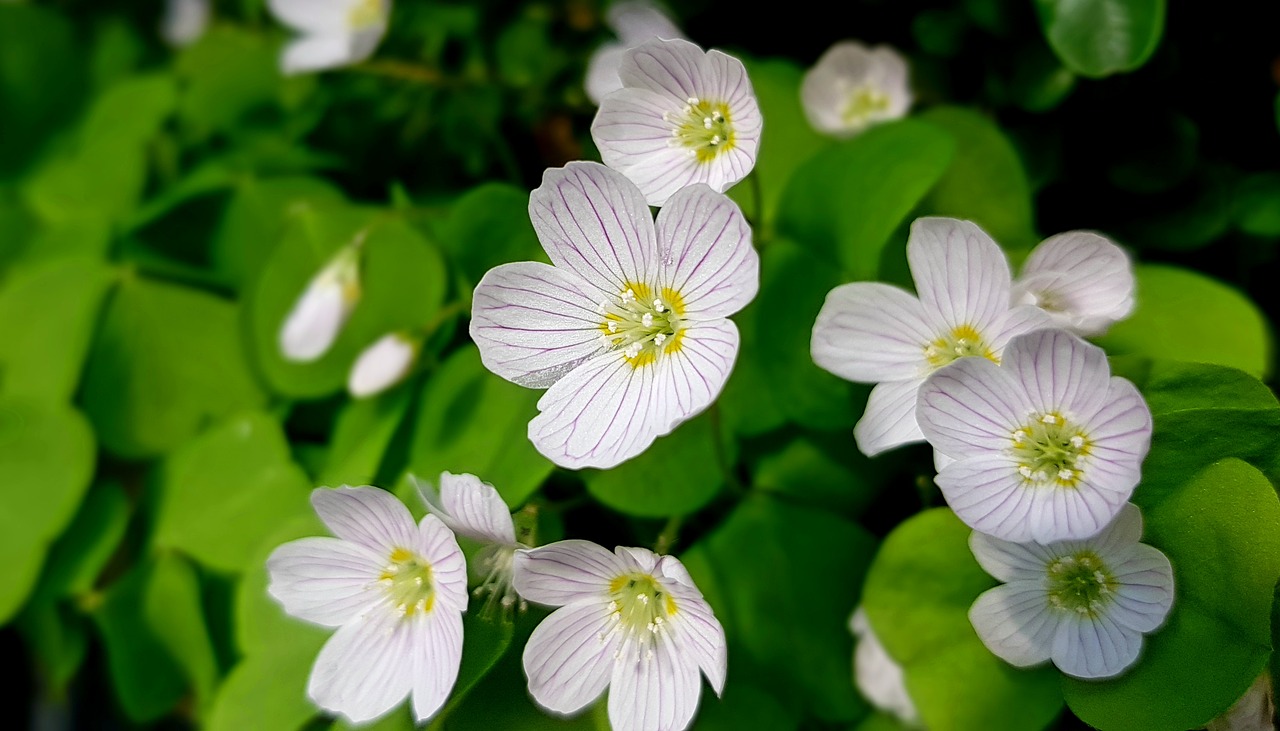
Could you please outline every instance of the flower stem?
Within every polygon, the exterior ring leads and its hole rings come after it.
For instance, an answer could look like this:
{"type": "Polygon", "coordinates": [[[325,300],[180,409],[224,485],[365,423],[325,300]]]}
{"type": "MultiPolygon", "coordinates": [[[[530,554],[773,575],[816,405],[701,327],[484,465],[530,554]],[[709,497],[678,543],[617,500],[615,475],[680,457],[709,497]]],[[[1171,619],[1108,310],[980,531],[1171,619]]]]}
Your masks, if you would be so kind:
{"type": "Polygon", "coordinates": [[[666,524],[657,538],[655,543],[654,552],[660,554],[666,554],[678,540],[678,534],[683,521],[683,516],[676,515],[669,518],[666,524]]]}

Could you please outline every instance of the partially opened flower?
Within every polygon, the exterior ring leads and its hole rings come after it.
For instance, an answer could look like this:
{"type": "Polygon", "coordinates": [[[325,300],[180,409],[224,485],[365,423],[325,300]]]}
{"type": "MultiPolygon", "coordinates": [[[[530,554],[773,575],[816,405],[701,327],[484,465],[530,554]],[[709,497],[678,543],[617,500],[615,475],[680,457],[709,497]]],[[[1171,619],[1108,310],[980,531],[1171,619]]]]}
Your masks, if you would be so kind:
{"type": "Polygon", "coordinates": [[[1012,543],[976,532],[970,536],[970,546],[981,567],[1004,584],[982,593],[971,607],[968,615],[979,637],[992,652],[1014,666],[1029,667],[1051,660],[1063,673],[1080,678],[1105,678],[1120,674],[1138,659],[1144,635],[1158,628],[1166,618],[1174,598],[1173,572],[1168,558],[1159,550],[1139,542],[1143,531],[1140,509],[1129,503],[1102,532],[1086,540],[1057,542],[1046,545],[1012,543]]]}
{"type": "Polygon", "coordinates": [[[312,279],[287,316],[280,332],[280,349],[286,359],[298,362],[309,362],[318,359],[331,347],[361,296],[360,269],[360,246],[350,245],[339,250],[333,257],[312,279]]]}
{"type": "Polygon", "coordinates": [[[854,678],[859,690],[873,706],[897,718],[909,727],[920,727],[921,720],[917,709],[907,691],[903,669],[888,653],[872,628],[863,608],[859,607],[850,618],[850,629],[857,639],[854,658],[854,678]]]}
{"type": "Polygon", "coordinates": [[[353,396],[360,398],[376,395],[400,382],[408,375],[416,359],[421,343],[405,333],[393,332],[383,336],[362,351],[353,365],[348,380],[348,390],[353,396]]]}
{"type": "Polygon", "coordinates": [[[758,287],[758,257],[751,244],[750,229],[735,203],[700,184],[680,191],[654,222],[639,190],[624,176],[599,164],[580,162],[546,172],[541,186],[530,195],[530,213],[534,227],[554,266],[534,262],[506,263],[487,272],[475,290],[470,331],[487,369],[518,384],[548,389],[538,403],[539,414],[529,425],[529,438],[540,452],[563,467],[612,467],[644,451],[656,439],[707,407],[723,387],[738,351],[738,330],[727,318],[754,298],[758,287]]]}
{"type": "Polygon", "coordinates": [[[856,41],[843,41],[832,46],[804,76],[801,93],[804,110],[810,122],[818,131],[838,137],[851,137],[879,122],[899,118],[905,115],[912,101],[906,60],[894,49],[888,46],[868,47],[856,41]]]}
{"type": "Polygon", "coordinates": [[[1145,401],[1131,382],[1111,375],[1104,351],[1063,330],[1042,330],[1014,338],[1004,352],[1002,366],[983,359],[965,359],[933,374],[920,390],[917,417],[924,434],[937,451],[956,461],[945,465],[935,479],[949,505],[969,527],[1005,540],[1045,542],[1086,538],[1104,528],[1124,506],[1141,478],[1141,465],[1151,444],[1152,418],[1145,401]]]}
{"type": "Polygon", "coordinates": [[[727,668],[727,653],[724,630],[679,560],[671,556],[660,556],[645,549],[618,547],[613,553],[588,541],[570,540],[516,553],[516,586],[521,595],[534,602],[559,607],[533,631],[524,650],[523,663],[531,695],[540,706],[559,714],[572,714],[589,705],[609,687],[608,714],[613,731],[683,731],[693,719],[701,692],[701,671],[718,695],[722,692],[727,668]]]}
{"type": "Polygon", "coordinates": [[[903,444],[924,440],[915,416],[917,390],[930,373],[956,360],[973,357],[998,363],[1006,343],[1014,336],[1047,324],[1047,315],[1032,306],[1010,307],[1011,278],[1007,260],[998,245],[974,223],[947,218],[920,218],[913,223],[907,245],[907,255],[918,295],[884,283],[858,282],[842,285],[830,291],[814,325],[811,347],[812,358],[821,367],[852,382],[877,383],[854,433],[859,448],[869,456],[903,444]]]}
{"type": "Polygon", "coordinates": [[[1039,306],[1051,316],[1054,325],[1084,336],[1101,335],[1115,322],[1126,318],[1133,312],[1135,283],[1132,265],[1126,253],[1107,238],[1095,233],[1084,231],[1072,231],[1048,238],[1033,250],[1023,267],[1020,278],[1014,282],[1013,294],[1015,303],[1039,306]]]}
{"type": "Polygon", "coordinates": [[[170,46],[179,47],[188,45],[199,39],[207,29],[211,12],[210,0],[167,0],[160,27],[161,36],[170,46]]]}
{"type": "Polygon", "coordinates": [[[467,604],[465,560],[452,533],[437,517],[429,515],[416,525],[406,507],[390,493],[375,487],[314,489],[311,501],[319,516],[336,537],[309,537],[287,543],[274,550],[267,563],[270,580],[268,591],[290,615],[322,626],[339,628],[320,651],[309,678],[307,695],[320,707],[360,724],[383,715],[411,696],[415,717],[422,722],[434,716],[446,701],[459,670],[463,637],[462,615],[467,604]]]}
{"type": "Polygon", "coordinates": [[[611,6],[606,15],[606,23],[618,35],[618,41],[605,43],[595,50],[588,61],[585,83],[585,89],[589,98],[597,105],[609,94],[623,87],[619,72],[625,51],[652,39],[684,39],[683,34],[668,15],[656,5],[646,0],[625,0],[611,6]]]}
{"type": "Polygon", "coordinates": [[[717,50],[706,52],[687,40],[651,40],[625,53],[619,71],[623,87],[604,98],[590,130],[605,164],[629,177],[640,189],[650,205],[663,206],[681,188],[702,182],[720,193],[745,177],[754,167],[763,121],[751,84],[742,62],[717,50]]]}
{"type": "Polygon", "coordinates": [[[483,545],[472,558],[472,568],[481,582],[475,591],[476,596],[487,596],[486,613],[493,613],[495,606],[508,611],[521,602],[513,585],[513,562],[515,550],[527,547],[517,540],[513,519],[506,503],[493,486],[470,474],[455,475],[446,471],[440,475],[439,493],[428,484],[412,478],[429,511],[440,518],[454,533],[483,545]]]}
{"type": "Polygon", "coordinates": [[[371,55],[385,34],[391,9],[391,0],[268,0],[268,6],[279,21],[298,32],[301,36],[288,43],[281,57],[281,67],[284,73],[290,74],[334,68],[361,62],[371,55]]]}

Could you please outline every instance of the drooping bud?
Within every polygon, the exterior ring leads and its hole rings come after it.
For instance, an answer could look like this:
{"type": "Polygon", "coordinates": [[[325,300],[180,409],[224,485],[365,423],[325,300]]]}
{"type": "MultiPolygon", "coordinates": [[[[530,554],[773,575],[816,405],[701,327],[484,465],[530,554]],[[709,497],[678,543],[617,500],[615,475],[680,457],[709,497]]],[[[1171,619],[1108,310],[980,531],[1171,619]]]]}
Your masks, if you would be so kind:
{"type": "Polygon", "coordinates": [[[323,356],[331,347],[361,296],[360,273],[360,250],[356,244],[342,248],[309,283],[286,317],[280,332],[280,348],[285,359],[296,362],[311,362],[323,356]]]}
{"type": "Polygon", "coordinates": [[[408,375],[416,359],[420,346],[419,342],[403,332],[393,332],[385,335],[363,350],[357,358],[351,370],[348,381],[348,390],[354,397],[361,398],[375,395],[397,384],[408,375]]]}

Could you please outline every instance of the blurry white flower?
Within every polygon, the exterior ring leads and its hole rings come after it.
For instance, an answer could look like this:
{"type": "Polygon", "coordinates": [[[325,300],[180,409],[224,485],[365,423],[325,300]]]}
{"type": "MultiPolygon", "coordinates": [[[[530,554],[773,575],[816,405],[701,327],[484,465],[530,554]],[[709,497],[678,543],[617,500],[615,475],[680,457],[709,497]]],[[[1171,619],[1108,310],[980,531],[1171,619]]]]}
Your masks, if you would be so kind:
{"type": "Polygon", "coordinates": [[[339,250],[333,257],[311,280],[286,317],[281,330],[279,344],[284,358],[296,362],[309,362],[318,359],[331,347],[361,296],[360,271],[360,249],[358,245],[350,245],[339,250]]]}
{"type": "Polygon", "coordinates": [[[837,137],[851,137],[877,123],[905,116],[912,101],[906,60],[894,49],[888,46],[870,48],[856,41],[843,41],[832,46],[804,76],[801,93],[804,110],[811,124],[819,131],[837,137]]]}
{"type": "Polygon", "coordinates": [[[1101,335],[1115,322],[1126,318],[1133,312],[1135,280],[1131,262],[1125,252],[1107,238],[1095,233],[1084,231],[1073,231],[1049,237],[1032,251],[1013,287],[1014,304],[1036,305],[1050,314],[1054,325],[1084,336],[1101,335]]]}
{"type": "Polygon", "coordinates": [[[161,22],[160,31],[162,39],[172,46],[179,47],[188,45],[199,39],[206,31],[211,14],[210,0],[167,0],[165,12],[161,22]]]}
{"type": "Polygon", "coordinates": [[[333,68],[361,62],[370,56],[385,34],[391,9],[391,0],[268,0],[268,6],[279,21],[297,32],[300,36],[289,42],[281,57],[281,67],[285,75],[333,68]]]}
{"type": "Polygon", "coordinates": [[[919,391],[917,419],[926,438],[937,451],[955,460],[942,468],[935,479],[945,499],[962,521],[977,530],[1005,540],[1046,542],[1090,537],[1107,525],[1124,506],[1141,478],[1141,466],[1150,446],[1153,417],[1133,383],[1111,374],[1104,350],[1062,330],[1043,330],[1014,338],[1005,349],[1000,367],[985,359],[965,359],[932,374],[919,391]]]}
{"type": "Polygon", "coordinates": [[[618,37],[618,41],[604,43],[592,54],[588,62],[585,83],[585,89],[589,98],[597,105],[610,93],[622,88],[619,70],[625,51],[652,39],[684,39],[685,37],[667,14],[657,6],[646,0],[625,0],[611,6],[606,15],[606,22],[618,37]]]}
{"type": "Polygon", "coordinates": [[[896,717],[906,725],[918,728],[922,727],[919,714],[907,691],[903,669],[888,653],[873,630],[861,606],[851,616],[850,628],[857,639],[854,658],[854,673],[857,687],[873,706],[896,717]]]}
{"type": "Polygon", "coordinates": [[[404,333],[394,332],[385,335],[363,350],[357,358],[349,374],[348,391],[357,398],[375,395],[400,382],[409,372],[417,356],[420,343],[404,333]]]}
{"type": "Polygon", "coordinates": [[[641,453],[656,439],[706,408],[724,386],[740,343],[735,325],[726,318],[749,303],[758,290],[758,262],[749,227],[736,203],[700,184],[679,191],[654,222],[639,189],[624,176],[597,163],[577,162],[545,172],[542,185],[530,195],[530,213],[535,231],[554,266],[533,262],[506,263],[487,272],[474,292],[470,334],[487,369],[520,385],[548,389],[538,403],[539,415],[529,424],[529,437],[539,451],[560,466],[609,468],[641,453]]]}
{"type": "Polygon", "coordinates": [[[693,718],[701,692],[700,671],[705,674],[717,696],[722,692],[727,668],[727,651],[724,630],[678,558],[659,555],[642,548],[617,547],[613,553],[588,541],[571,540],[516,552],[516,586],[521,595],[533,602],[559,607],[534,630],[524,650],[523,663],[531,695],[540,706],[558,714],[571,714],[591,703],[608,687],[608,715],[613,731],[683,731],[693,718]]]}
{"type": "Polygon", "coordinates": [[[906,251],[918,295],[885,283],[857,282],[839,286],[830,292],[814,326],[810,350],[816,364],[840,377],[856,382],[875,383],[864,414],[853,431],[860,450],[870,456],[900,445],[925,439],[916,422],[917,390],[931,372],[961,358],[976,357],[998,363],[1005,345],[1013,336],[1047,325],[1048,317],[1035,307],[1010,307],[1011,276],[1005,254],[991,238],[972,222],[938,217],[917,219],[912,225],[906,251]]]}
{"type": "Polygon", "coordinates": [[[505,502],[493,486],[470,474],[455,475],[446,471],[441,474],[439,494],[428,484],[410,476],[430,512],[440,518],[456,534],[483,545],[472,559],[472,571],[482,581],[474,592],[477,597],[487,595],[486,612],[492,612],[495,603],[503,610],[510,610],[521,602],[513,586],[513,562],[515,550],[527,547],[517,541],[513,519],[505,502]]]}
{"type": "Polygon", "coordinates": [[[1050,660],[1066,674],[1081,678],[1112,678],[1132,665],[1139,656],[1144,634],[1156,630],[1165,620],[1174,599],[1173,572],[1168,558],[1156,548],[1140,543],[1143,521],[1138,507],[1128,504],[1112,523],[1090,539],[1040,545],[1011,543],[976,532],[970,536],[970,546],[980,565],[992,576],[1005,583],[981,594],[968,613],[978,636],[992,652],[1014,666],[1028,667],[1050,660]]]}
{"type": "Polygon", "coordinates": [[[662,206],[681,188],[703,182],[719,194],[745,177],[754,167],[763,121],[747,72],[740,60],[717,51],[705,52],[693,43],[677,40],[652,40],[626,52],[618,72],[624,87],[604,97],[590,130],[605,164],[629,177],[640,189],[651,206],[662,206]]]}
{"type": "Polygon", "coordinates": [[[360,724],[389,712],[410,695],[418,722],[427,721],[441,708],[455,682],[459,668],[463,638],[462,614],[467,604],[465,560],[452,533],[436,516],[428,515],[416,526],[406,507],[390,493],[375,487],[314,489],[311,504],[335,537],[309,537],[286,543],[275,550],[268,559],[269,593],[293,616],[322,626],[339,628],[320,651],[309,678],[308,695],[320,707],[360,724]]]}

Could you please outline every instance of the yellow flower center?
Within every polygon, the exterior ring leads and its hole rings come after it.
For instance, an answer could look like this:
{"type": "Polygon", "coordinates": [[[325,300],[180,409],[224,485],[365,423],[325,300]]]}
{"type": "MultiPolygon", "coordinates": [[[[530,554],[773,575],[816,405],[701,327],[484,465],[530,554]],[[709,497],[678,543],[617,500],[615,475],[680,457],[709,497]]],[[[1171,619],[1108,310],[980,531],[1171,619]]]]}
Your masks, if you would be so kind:
{"type": "Polygon", "coordinates": [[[644,637],[660,632],[666,621],[677,613],[677,605],[670,593],[665,592],[651,574],[633,573],[619,576],[610,583],[610,611],[621,626],[634,636],[644,637]]]}
{"type": "Polygon", "coordinates": [[[408,618],[418,612],[428,613],[433,609],[435,592],[431,565],[427,560],[409,550],[402,548],[395,548],[390,555],[388,564],[379,576],[379,581],[383,583],[388,596],[394,605],[408,618]]]}
{"type": "Polygon", "coordinates": [[[1110,602],[1117,585],[1116,579],[1101,558],[1091,551],[1083,550],[1076,553],[1056,559],[1047,566],[1048,582],[1048,598],[1052,608],[1094,617],[1110,602]]]}
{"type": "Polygon", "coordinates": [[[1052,482],[1062,487],[1076,487],[1082,476],[1083,458],[1088,455],[1091,445],[1084,431],[1058,412],[1032,414],[1024,425],[1012,433],[1010,451],[1019,465],[1018,470],[1026,484],[1046,484],[1052,482]]]}
{"type": "Polygon", "coordinates": [[[678,352],[682,346],[682,317],[684,313],[684,302],[679,293],[669,287],[657,292],[647,284],[627,282],[615,301],[602,302],[597,310],[603,317],[600,327],[606,347],[621,351],[625,359],[635,368],[654,363],[661,356],[678,352]]]}
{"type": "Polygon", "coordinates": [[[688,149],[702,164],[713,160],[717,155],[732,149],[737,142],[728,104],[690,97],[684,107],[676,112],[663,113],[663,119],[672,125],[672,145],[688,149]]]}
{"type": "Polygon", "coordinates": [[[1000,360],[978,331],[970,325],[960,325],[926,345],[923,352],[932,369],[937,369],[965,357],[984,357],[998,364],[1000,360]]]}
{"type": "Polygon", "coordinates": [[[889,97],[879,89],[869,85],[865,85],[855,89],[850,93],[842,115],[843,121],[851,127],[858,127],[866,125],[875,117],[887,111],[890,103],[889,97]]]}

